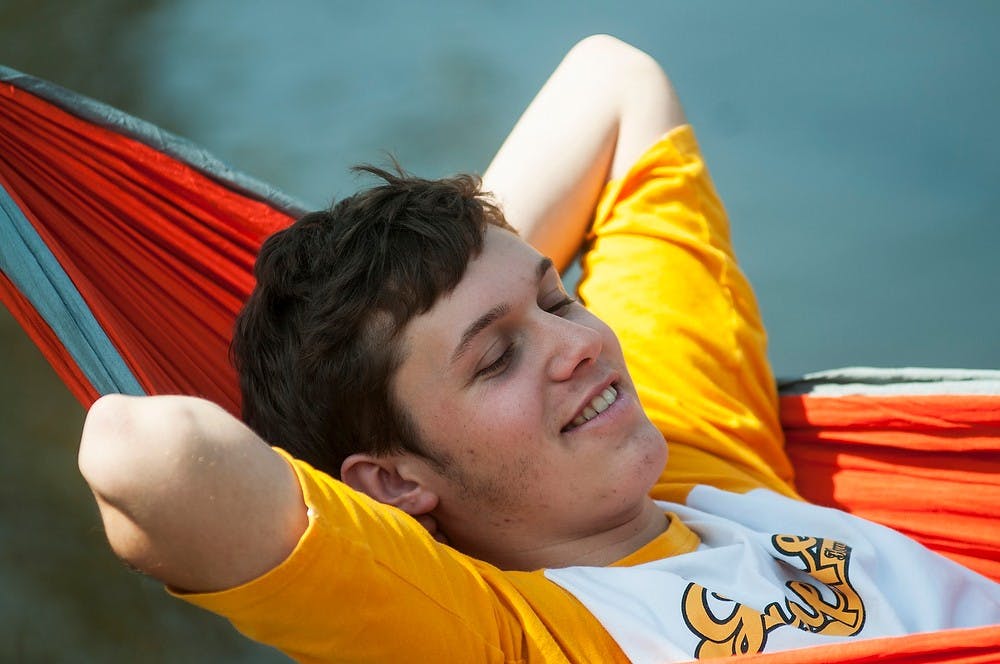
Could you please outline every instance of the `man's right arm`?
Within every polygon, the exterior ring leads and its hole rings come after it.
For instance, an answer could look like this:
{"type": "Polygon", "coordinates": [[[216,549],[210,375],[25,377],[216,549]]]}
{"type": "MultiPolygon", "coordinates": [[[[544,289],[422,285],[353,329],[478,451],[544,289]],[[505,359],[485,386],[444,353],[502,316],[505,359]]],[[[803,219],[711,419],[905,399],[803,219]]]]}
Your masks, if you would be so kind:
{"type": "Polygon", "coordinates": [[[174,588],[199,592],[218,590],[242,584],[275,567],[290,554],[308,524],[306,510],[294,472],[280,456],[238,420],[216,405],[198,398],[174,396],[136,397],[112,395],[101,398],[90,410],[83,432],[79,457],[80,470],[95,494],[111,547],[122,560],[174,588]]]}
{"type": "Polygon", "coordinates": [[[244,635],[278,648],[298,661],[536,661],[566,650],[575,661],[610,661],[617,648],[579,602],[540,575],[518,574],[515,579],[493,567],[465,557],[434,540],[421,525],[400,510],[380,504],[304,464],[296,471],[280,456],[226,411],[204,400],[187,397],[106,397],[98,401],[89,413],[80,450],[80,467],[96,496],[112,548],[125,562],[180,590],[184,600],[228,618],[244,635]],[[541,617],[525,593],[546,608],[541,617]],[[545,616],[569,618],[551,626],[545,616]],[[314,512],[307,517],[306,500],[314,512]]]}

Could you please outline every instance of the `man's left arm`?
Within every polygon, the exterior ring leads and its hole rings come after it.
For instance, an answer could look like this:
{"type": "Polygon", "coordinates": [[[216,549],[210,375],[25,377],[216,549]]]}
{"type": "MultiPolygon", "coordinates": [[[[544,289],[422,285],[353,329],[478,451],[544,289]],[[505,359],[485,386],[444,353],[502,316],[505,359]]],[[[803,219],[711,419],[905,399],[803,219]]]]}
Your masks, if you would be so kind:
{"type": "Polygon", "coordinates": [[[535,249],[552,258],[559,270],[565,269],[581,246],[593,220],[595,207],[608,180],[622,176],[647,147],[663,134],[685,122],[684,111],[669,79],[653,58],[636,48],[608,35],[593,35],[573,46],[519,119],[483,176],[484,187],[498,199],[508,220],[535,249]]]}
{"type": "Polygon", "coordinates": [[[683,486],[662,496],[681,497],[685,486],[706,482],[734,490],[766,486],[791,494],[791,468],[783,449],[773,377],[766,357],[765,336],[755,297],[733,254],[726,214],[711,183],[673,86],[652,57],[612,37],[600,35],[584,40],[570,51],[514,128],[484,176],[485,187],[494,191],[510,221],[529,242],[564,268],[586,237],[590,240],[579,291],[585,305],[616,330],[646,411],[671,443],[671,458],[662,483],[683,486]]]}

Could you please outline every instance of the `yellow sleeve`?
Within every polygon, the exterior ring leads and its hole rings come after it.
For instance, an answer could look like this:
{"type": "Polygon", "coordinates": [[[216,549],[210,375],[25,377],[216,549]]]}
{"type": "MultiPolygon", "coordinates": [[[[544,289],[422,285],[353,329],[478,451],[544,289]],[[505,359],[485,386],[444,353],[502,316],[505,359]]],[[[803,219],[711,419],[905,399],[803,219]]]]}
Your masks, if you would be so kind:
{"type": "Polygon", "coordinates": [[[583,302],[614,329],[621,340],[627,364],[647,414],[665,436],[669,449],[668,463],[653,496],[682,502],[691,486],[703,483],[738,492],[764,486],[792,496],[792,469],[785,454],[774,380],[766,356],[766,337],[754,295],[733,254],[726,214],[708,175],[690,126],[676,128],[651,147],[622,179],[609,182],[598,205],[579,289],[583,302]]]}
{"type": "Polygon", "coordinates": [[[275,647],[301,662],[512,662],[625,661],[621,651],[599,623],[575,598],[539,573],[507,573],[435,541],[415,520],[397,509],[378,503],[300,461],[285,456],[296,472],[309,513],[309,524],[295,549],[284,562],[262,576],[243,585],[216,593],[173,593],[180,598],[227,618],[246,636],[275,647]]]}

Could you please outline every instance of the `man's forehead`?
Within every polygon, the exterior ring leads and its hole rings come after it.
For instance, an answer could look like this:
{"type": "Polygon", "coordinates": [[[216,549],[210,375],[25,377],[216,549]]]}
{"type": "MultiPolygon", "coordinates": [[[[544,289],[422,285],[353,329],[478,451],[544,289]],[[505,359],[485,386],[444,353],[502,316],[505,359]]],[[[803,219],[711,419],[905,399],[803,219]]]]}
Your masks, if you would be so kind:
{"type": "Polygon", "coordinates": [[[412,351],[429,341],[435,346],[453,349],[468,326],[488,312],[504,305],[514,296],[518,285],[527,282],[535,283],[552,263],[514,233],[500,228],[489,226],[484,236],[484,244],[481,253],[472,259],[457,286],[450,292],[440,297],[431,309],[413,318],[403,333],[412,351]]]}

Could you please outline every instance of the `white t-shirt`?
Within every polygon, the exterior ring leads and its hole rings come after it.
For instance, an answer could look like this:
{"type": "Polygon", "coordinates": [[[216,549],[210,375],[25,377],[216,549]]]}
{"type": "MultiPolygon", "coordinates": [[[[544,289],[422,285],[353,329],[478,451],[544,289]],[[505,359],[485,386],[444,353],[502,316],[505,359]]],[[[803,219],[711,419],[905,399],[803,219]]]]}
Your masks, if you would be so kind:
{"type": "Polygon", "coordinates": [[[699,485],[689,495],[686,505],[659,502],[665,511],[674,513],[701,538],[701,546],[693,552],[627,568],[576,567],[545,571],[545,576],[570,592],[594,614],[633,662],[660,662],[739,653],[767,652],[830,643],[850,637],[868,638],[1000,623],[1000,585],[932,552],[892,530],[842,512],[792,500],[765,489],[739,494],[699,485]],[[780,534],[772,530],[774,524],[782,524],[780,534]]]}

